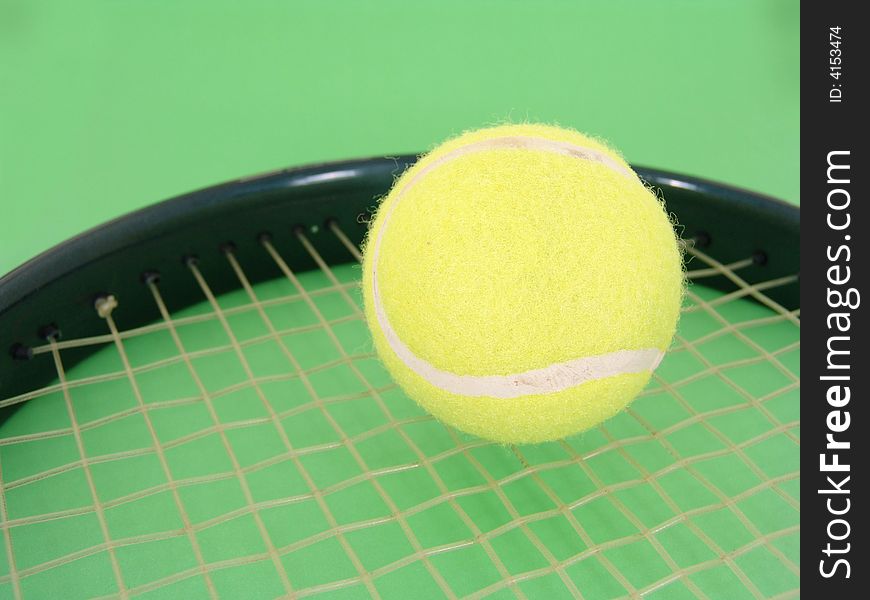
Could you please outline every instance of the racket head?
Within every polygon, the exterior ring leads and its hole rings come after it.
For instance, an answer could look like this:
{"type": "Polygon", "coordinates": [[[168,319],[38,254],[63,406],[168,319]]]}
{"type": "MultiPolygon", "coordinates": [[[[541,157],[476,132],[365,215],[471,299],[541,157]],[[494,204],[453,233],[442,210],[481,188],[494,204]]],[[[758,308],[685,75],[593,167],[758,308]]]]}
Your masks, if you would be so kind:
{"type": "Polygon", "coordinates": [[[55,248],[0,280],[0,329],[11,352],[0,360],[0,493],[6,563],[0,584],[12,597],[38,597],[63,591],[69,596],[239,597],[317,596],[522,597],[797,597],[799,589],[799,389],[798,210],[792,206],[730,187],[646,168],[637,172],[661,193],[684,230],[690,283],[677,341],[650,386],[628,410],[591,431],[558,443],[514,448],[490,444],[448,429],[424,413],[391,382],[373,355],[360,309],[358,252],[371,208],[413,158],[362,160],[292,169],[209,188],[122,217],[55,248]]]}

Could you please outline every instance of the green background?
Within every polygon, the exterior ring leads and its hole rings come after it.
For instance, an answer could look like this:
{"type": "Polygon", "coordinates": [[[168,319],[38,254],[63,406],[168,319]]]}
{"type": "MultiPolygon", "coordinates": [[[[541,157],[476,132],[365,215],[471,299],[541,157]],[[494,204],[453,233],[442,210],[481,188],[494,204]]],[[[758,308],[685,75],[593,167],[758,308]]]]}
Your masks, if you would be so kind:
{"type": "Polygon", "coordinates": [[[799,159],[799,2],[786,0],[547,2],[441,0],[432,3],[311,1],[63,0],[0,0],[0,273],[6,272],[40,251],[102,221],[165,198],[220,181],[290,165],[344,158],[420,151],[464,129],[502,121],[546,121],[574,127],[609,139],[633,162],[720,180],[797,202],[799,159]]]}

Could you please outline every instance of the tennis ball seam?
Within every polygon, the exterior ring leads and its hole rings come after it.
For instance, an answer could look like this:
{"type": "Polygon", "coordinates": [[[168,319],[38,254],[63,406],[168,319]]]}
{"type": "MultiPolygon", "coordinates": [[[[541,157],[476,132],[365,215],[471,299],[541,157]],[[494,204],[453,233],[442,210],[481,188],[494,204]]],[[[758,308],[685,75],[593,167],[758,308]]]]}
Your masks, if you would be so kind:
{"type": "Polygon", "coordinates": [[[582,357],[515,374],[474,376],[457,374],[439,369],[416,355],[400,338],[391,325],[384,309],[378,285],[378,266],[381,242],[393,212],[407,192],[420,180],[433,170],[449,162],[470,154],[503,149],[513,149],[549,152],[598,163],[629,179],[637,179],[633,172],[610,156],[600,151],[566,142],[527,136],[506,136],[480,141],[457,148],[427,165],[402,187],[386,214],[374,242],[372,262],[372,296],[376,318],[390,348],[406,366],[433,386],[448,392],[468,396],[481,396],[510,399],[532,394],[545,394],[562,391],[595,380],[620,375],[654,371],[663,358],[664,352],[656,347],[633,350],[621,350],[604,354],[582,357]]]}

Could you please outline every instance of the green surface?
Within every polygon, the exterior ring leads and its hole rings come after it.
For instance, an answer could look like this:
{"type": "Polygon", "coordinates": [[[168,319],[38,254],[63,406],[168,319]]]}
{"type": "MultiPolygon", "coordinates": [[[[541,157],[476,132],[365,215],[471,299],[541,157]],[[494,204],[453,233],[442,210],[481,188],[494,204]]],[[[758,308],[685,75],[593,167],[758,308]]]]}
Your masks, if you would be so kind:
{"type": "Polygon", "coordinates": [[[234,1],[0,0],[0,273],[92,225],[167,197],[239,176],[306,162],[419,151],[465,129],[502,121],[540,120],[574,127],[607,138],[636,163],[708,177],[797,201],[799,156],[798,1],[786,0],[543,2],[442,0],[436,3],[307,1],[234,1]]]}

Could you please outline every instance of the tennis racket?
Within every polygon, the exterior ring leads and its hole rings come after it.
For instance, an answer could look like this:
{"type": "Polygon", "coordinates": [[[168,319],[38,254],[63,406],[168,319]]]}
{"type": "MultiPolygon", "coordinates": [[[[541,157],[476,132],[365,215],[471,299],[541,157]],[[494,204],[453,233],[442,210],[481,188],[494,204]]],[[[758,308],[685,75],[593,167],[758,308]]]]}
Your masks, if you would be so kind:
{"type": "Polygon", "coordinates": [[[683,228],[689,283],[677,338],[647,389],[629,408],[591,431],[554,443],[514,447],[492,444],[448,428],[423,412],[398,389],[375,358],[361,309],[359,249],[372,208],[414,157],[352,161],[291,169],[209,188],[135,212],[69,240],[0,279],[0,387],[0,598],[585,598],[721,599],[796,598],[799,594],[799,209],[776,200],[690,177],[648,169],[637,170],[663,197],[683,228]]]}

